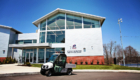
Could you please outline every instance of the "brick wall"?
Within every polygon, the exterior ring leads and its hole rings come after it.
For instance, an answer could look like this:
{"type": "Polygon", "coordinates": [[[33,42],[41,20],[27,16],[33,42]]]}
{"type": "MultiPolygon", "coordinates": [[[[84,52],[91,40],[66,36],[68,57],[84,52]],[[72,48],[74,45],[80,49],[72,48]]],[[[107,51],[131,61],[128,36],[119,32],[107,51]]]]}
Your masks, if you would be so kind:
{"type": "Polygon", "coordinates": [[[101,64],[104,64],[104,56],[76,56],[74,57],[67,57],[67,63],[73,62],[72,63],[72,64],[76,64],[75,63],[77,60],[77,64],[81,64],[81,62],[82,60],[83,64],[87,64],[85,62],[87,61],[89,65],[90,65],[93,60],[93,64],[97,64],[98,61],[100,65],[101,64]]]}
{"type": "Polygon", "coordinates": [[[0,60],[1,62],[7,58],[5,57],[0,57],[0,60]]]}

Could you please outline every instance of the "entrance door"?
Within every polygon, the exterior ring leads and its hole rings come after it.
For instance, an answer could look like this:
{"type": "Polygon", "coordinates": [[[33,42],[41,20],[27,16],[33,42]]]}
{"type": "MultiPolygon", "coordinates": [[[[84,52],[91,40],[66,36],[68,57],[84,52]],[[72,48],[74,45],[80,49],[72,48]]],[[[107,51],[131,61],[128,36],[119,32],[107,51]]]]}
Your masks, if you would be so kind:
{"type": "Polygon", "coordinates": [[[26,52],[25,61],[26,62],[34,63],[33,62],[33,52],[26,52]]]}

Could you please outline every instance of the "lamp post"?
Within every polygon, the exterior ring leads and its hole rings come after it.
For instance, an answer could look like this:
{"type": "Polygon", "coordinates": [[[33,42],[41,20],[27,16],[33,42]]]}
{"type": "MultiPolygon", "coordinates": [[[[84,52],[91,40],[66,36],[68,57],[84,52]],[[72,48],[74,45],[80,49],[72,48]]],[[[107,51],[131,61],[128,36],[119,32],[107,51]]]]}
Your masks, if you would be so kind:
{"type": "MultiPolygon", "coordinates": [[[[121,18],[117,20],[119,21],[118,22],[120,30],[120,36],[122,48],[123,51],[123,49],[122,36],[121,31],[120,22],[122,22],[122,18],[121,18]]],[[[125,65],[125,59],[124,50],[123,52],[123,57],[124,67],[125,65]]]]}

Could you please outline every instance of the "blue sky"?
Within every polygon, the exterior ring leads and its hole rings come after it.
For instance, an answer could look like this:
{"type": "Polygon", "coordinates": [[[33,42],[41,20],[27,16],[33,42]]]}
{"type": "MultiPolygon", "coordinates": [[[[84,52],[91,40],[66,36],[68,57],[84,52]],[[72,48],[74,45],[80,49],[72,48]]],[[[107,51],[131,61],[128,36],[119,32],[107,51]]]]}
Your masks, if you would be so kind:
{"type": "Polygon", "coordinates": [[[54,10],[57,8],[60,8],[75,11],[84,13],[91,14],[99,16],[106,17],[106,19],[103,25],[102,24],[102,29],[103,43],[108,43],[112,40],[117,42],[117,44],[121,44],[120,39],[119,27],[118,22],[118,18],[122,18],[123,20],[123,22],[121,24],[122,33],[123,37],[122,36],[124,48],[130,45],[140,52],[140,9],[140,0],[0,0],[0,24],[3,25],[10,26],[24,33],[34,33],[36,30],[38,28],[31,23],[36,20],[54,10]]]}

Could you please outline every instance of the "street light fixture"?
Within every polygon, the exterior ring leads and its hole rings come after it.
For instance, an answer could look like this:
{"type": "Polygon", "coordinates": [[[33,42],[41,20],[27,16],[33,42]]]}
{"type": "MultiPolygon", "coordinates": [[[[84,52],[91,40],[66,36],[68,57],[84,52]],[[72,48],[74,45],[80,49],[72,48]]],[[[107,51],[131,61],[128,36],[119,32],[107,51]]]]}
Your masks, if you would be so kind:
{"type": "MultiPolygon", "coordinates": [[[[120,22],[122,22],[122,18],[121,18],[117,20],[119,21],[118,22],[120,30],[120,36],[122,48],[123,51],[123,49],[122,36],[121,31],[120,22]]],[[[124,50],[123,52],[123,57],[124,67],[125,65],[125,59],[124,50]]]]}

